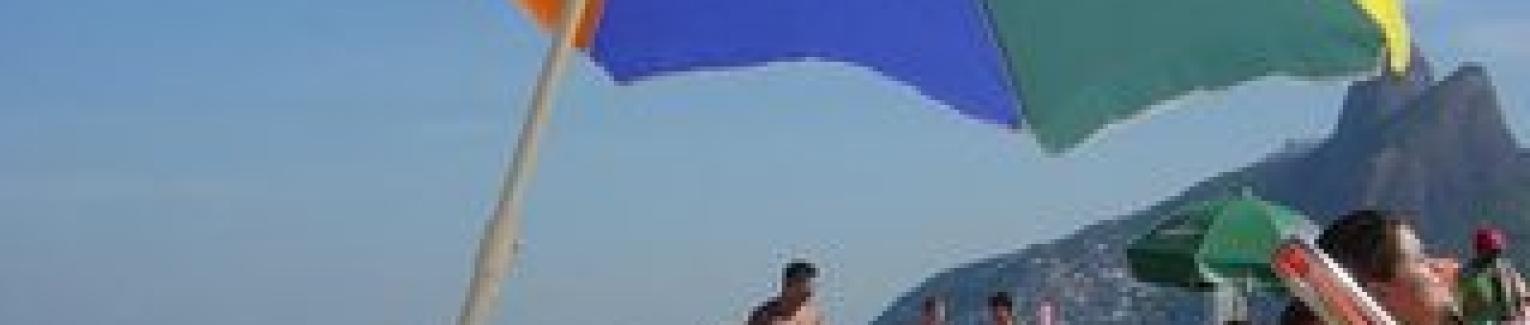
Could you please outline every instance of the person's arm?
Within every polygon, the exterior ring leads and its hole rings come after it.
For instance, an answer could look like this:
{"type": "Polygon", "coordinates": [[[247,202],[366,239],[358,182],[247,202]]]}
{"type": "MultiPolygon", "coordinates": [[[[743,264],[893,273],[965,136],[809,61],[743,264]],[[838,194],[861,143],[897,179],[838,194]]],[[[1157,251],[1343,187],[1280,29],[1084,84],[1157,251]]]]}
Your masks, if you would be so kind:
{"type": "Polygon", "coordinates": [[[763,316],[762,313],[756,312],[752,312],[746,321],[746,325],[768,325],[768,317],[763,316]]]}
{"type": "Polygon", "coordinates": [[[766,313],[762,311],[762,308],[755,308],[750,314],[746,322],[746,325],[769,325],[769,317],[766,313]]]}
{"type": "Polygon", "coordinates": [[[774,301],[769,301],[754,308],[751,312],[745,325],[770,325],[774,314],[774,301]]]}
{"type": "Polygon", "coordinates": [[[1510,288],[1510,297],[1506,297],[1516,307],[1515,313],[1512,319],[1521,321],[1530,320],[1530,296],[1530,292],[1527,292],[1527,287],[1524,279],[1517,269],[1510,266],[1507,271],[1507,275],[1510,288]]]}

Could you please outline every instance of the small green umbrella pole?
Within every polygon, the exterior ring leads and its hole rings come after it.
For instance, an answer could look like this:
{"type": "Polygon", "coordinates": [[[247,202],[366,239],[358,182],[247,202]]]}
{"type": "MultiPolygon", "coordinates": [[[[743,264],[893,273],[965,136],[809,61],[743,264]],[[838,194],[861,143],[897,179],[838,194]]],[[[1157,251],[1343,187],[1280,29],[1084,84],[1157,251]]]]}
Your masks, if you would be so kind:
{"type": "Polygon", "coordinates": [[[1251,324],[1251,296],[1254,291],[1254,284],[1256,280],[1247,275],[1229,279],[1226,283],[1218,285],[1215,291],[1215,297],[1212,302],[1214,315],[1212,319],[1212,324],[1251,324]]]}

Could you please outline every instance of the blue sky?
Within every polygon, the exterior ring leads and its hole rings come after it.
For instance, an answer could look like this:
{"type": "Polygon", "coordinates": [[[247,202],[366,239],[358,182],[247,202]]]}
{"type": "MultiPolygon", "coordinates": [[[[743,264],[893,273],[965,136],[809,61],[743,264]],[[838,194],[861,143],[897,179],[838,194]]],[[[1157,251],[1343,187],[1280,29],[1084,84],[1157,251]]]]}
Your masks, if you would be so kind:
{"type": "MultiPolygon", "coordinates": [[[[547,42],[523,17],[496,1],[280,0],[236,3],[176,0],[67,2],[13,0],[0,2],[0,234],[0,324],[446,324],[457,311],[478,236],[547,42]]],[[[1290,139],[1322,137],[1335,120],[1343,83],[1273,80],[1168,104],[1173,109],[1123,128],[1069,156],[1048,158],[1028,139],[956,116],[905,87],[854,67],[818,62],[784,64],[739,72],[695,74],[627,87],[616,87],[585,61],[575,64],[560,96],[528,207],[526,251],[507,288],[503,322],[518,324],[734,324],[752,304],[772,293],[777,267],[791,257],[807,257],[824,265],[823,300],[834,323],[865,323],[904,290],[942,268],[1061,236],[1082,225],[1142,208],[1201,179],[1251,163],[1290,139]]],[[[1471,60],[1488,65],[1517,135],[1530,135],[1530,4],[1518,0],[1411,1],[1414,29],[1441,71],[1471,60]]]]}

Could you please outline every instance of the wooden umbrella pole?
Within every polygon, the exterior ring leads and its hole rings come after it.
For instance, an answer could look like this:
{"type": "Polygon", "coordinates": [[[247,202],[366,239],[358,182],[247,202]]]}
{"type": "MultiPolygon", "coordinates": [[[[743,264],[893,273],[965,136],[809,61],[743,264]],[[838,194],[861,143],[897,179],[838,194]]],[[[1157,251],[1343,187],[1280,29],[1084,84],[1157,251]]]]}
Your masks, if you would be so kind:
{"type": "Polygon", "coordinates": [[[492,216],[485,227],[476,258],[474,270],[461,311],[457,320],[457,325],[486,325],[498,303],[503,281],[510,270],[519,247],[519,225],[524,203],[524,193],[534,169],[541,135],[547,123],[556,86],[567,68],[567,59],[573,55],[578,26],[583,19],[588,0],[568,0],[563,9],[562,20],[554,33],[555,37],[543,66],[511,160],[503,180],[501,191],[492,216]]]}

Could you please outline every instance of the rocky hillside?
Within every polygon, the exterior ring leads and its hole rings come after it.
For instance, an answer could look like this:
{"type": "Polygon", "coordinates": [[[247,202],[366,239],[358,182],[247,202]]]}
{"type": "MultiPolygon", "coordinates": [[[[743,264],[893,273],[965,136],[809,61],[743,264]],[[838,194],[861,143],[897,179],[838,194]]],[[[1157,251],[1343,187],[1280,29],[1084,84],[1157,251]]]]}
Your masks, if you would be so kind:
{"type": "MultiPolygon", "coordinates": [[[[1014,292],[1022,312],[1049,297],[1059,305],[1065,323],[1160,324],[1204,323],[1208,313],[1204,296],[1141,284],[1129,278],[1123,248],[1171,210],[1186,203],[1235,192],[1246,185],[1263,197],[1297,209],[1325,223],[1346,210],[1370,207],[1415,211],[1423,237],[1438,251],[1464,255],[1470,229],[1488,221],[1507,228],[1518,243],[1530,240],[1530,154],[1522,153],[1505,125],[1490,77],[1481,67],[1468,65],[1437,79],[1423,56],[1413,59],[1417,63],[1405,77],[1383,77],[1351,84],[1340,120],[1332,134],[1324,141],[1293,146],[1256,164],[1208,180],[1136,214],[1089,226],[1065,238],[959,266],[935,275],[897,299],[872,323],[878,325],[912,324],[922,297],[937,293],[947,297],[954,324],[980,324],[985,296],[998,289],[1014,292]]],[[[1268,295],[1257,300],[1256,319],[1271,319],[1285,298],[1268,295]]],[[[1530,261],[1530,249],[1515,251],[1517,262],[1530,261]]]]}

